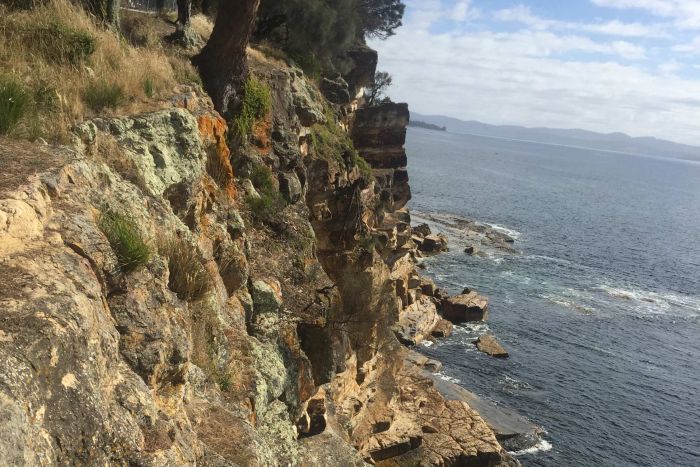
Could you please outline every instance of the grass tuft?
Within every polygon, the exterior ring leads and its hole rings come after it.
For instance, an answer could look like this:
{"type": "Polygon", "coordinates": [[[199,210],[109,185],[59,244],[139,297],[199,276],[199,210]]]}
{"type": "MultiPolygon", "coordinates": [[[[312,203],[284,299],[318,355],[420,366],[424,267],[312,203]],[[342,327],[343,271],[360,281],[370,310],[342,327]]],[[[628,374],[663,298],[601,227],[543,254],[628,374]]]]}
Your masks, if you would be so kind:
{"type": "Polygon", "coordinates": [[[52,22],[47,25],[37,27],[33,32],[32,39],[36,41],[36,46],[39,51],[45,60],[58,64],[69,64],[75,66],[79,65],[87,60],[96,50],[96,41],[95,37],[85,30],[78,29],[59,22],[52,22]]]}
{"type": "Polygon", "coordinates": [[[112,83],[102,80],[96,82],[90,83],[83,92],[83,99],[90,109],[96,112],[100,112],[106,108],[115,109],[124,102],[125,98],[124,92],[120,85],[116,83],[112,83]]]}
{"type": "Polygon", "coordinates": [[[196,300],[204,296],[211,289],[211,278],[203,265],[195,247],[179,237],[175,237],[160,245],[159,250],[161,254],[167,258],[170,275],[168,285],[171,290],[176,293],[181,300],[192,301],[196,300]]]}
{"type": "Polygon", "coordinates": [[[0,75],[0,134],[8,134],[19,122],[27,110],[30,104],[30,96],[21,84],[11,77],[0,75]]]}
{"type": "Polygon", "coordinates": [[[107,211],[100,216],[98,223],[100,228],[107,238],[118,259],[120,269],[125,272],[130,272],[146,264],[150,258],[151,254],[151,249],[143,237],[134,220],[122,214],[112,211],[107,211]]]}

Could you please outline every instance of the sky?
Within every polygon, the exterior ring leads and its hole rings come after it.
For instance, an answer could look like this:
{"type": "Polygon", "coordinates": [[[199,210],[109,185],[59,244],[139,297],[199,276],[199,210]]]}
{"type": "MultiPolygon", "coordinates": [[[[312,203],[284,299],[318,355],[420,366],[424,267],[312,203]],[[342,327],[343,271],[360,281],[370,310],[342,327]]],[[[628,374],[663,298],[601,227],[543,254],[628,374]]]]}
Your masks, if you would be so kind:
{"type": "Polygon", "coordinates": [[[390,72],[394,82],[388,93],[395,102],[408,102],[411,110],[421,113],[442,115],[494,124],[512,124],[532,127],[579,128],[606,133],[621,131],[634,136],[651,136],[700,146],[700,0],[404,0],[407,6],[403,26],[389,40],[371,40],[369,45],[379,51],[379,70],[390,72]]]}

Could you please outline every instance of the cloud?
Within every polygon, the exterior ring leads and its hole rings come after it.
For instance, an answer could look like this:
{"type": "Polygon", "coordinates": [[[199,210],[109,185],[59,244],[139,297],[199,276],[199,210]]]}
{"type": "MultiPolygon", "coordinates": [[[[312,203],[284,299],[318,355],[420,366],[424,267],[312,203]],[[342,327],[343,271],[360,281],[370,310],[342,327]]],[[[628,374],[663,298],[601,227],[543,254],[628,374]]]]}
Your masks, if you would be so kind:
{"type": "MultiPolygon", "coordinates": [[[[393,74],[394,84],[389,94],[396,100],[408,102],[415,111],[483,121],[489,123],[566,128],[577,127],[603,132],[622,131],[637,136],[651,135],[700,145],[700,134],[697,130],[697,107],[688,96],[700,96],[700,82],[677,75],[684,63],[671,57],[652,62],[650,57],[658,53],[658,47],[647,49],[635,41],[619,40],[592,40],[581,27],[573,31],[535,22],[518,31],[501,31],[496,25],[481,21],[471,27],[439,32],[422,18],[415,18],[416,7],[424,10],[427,4],[438,7],[433,18],[444,18],[454,6],[430,1],[408,0],[409,10],[405,27],[387,41],[376,41],[370,44],[380,52],[380,68],[393,74]]],[[[482,18],[493,18],[494,14],[490,12],[482,18]]]]}
{"type": "Polygon", "coordinates": [[[669,37],[664,25],[646,25],[638,22],[626,23],[617,20],[595,23],[582,23],[552,20],[543,18],[533,14],[530,8],[521,4],[514,7],[496,11],[493,16],[498,21],[520,23],[536,30],[566,30],[591,33],[610,36],[652,38],[669,37]]]}
{"type": "Polygon", "coordinates": [[[700,29],[700,0],[590,0],[596,6],[620,9],[620,10],[633,9],[642,10],[659,17],[672,19],[677,27],[684,29],[700,29]]]}
{"type": "Polygon", "coordinates": [[[689,42],[676,45],[672,47],[672,51],[686,54],[700,55],[700,36],[697,36],[689,42]]]}

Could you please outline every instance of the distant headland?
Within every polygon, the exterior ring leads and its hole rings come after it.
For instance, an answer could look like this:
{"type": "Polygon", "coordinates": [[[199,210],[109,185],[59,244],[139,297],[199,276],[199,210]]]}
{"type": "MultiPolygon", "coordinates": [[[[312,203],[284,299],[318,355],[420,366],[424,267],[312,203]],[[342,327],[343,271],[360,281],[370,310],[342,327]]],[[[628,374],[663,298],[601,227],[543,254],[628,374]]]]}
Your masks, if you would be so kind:
{"type": "Polygon", "coordinates": [[[416,127],[437,131],[443,131],[443,132],[447,131],[447,127],[445,126],[440,126],[422,121],[416,120],[410,120],[408,126],[412,127],[416,127]]]}

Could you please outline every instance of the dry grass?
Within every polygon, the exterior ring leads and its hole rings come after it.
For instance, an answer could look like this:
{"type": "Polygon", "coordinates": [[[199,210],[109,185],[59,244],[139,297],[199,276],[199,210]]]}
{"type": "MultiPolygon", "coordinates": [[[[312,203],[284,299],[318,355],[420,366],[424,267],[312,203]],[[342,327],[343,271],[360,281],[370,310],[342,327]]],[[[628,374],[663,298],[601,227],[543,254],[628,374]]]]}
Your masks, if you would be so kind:
{"type": "Polygon", "coordinates": [[[208,273],[204,267],[195,246],[191,245],[185,240],[178,237],[174,237],[161,243],[158,248],[161,255],[167,258],[170,276],[168,285],[170,289],[176,293],[181,300],[194,301],[203,297],[211,288],[211,279],[208,273]]]}
{"type": "Polygon", "coordinates": [[[206,42],[209,38],[213,30],[213,22],[206,16],[202,14],[196,14],[191,19],[191,26],[194,31],[206,42]]]}
{"type": "MultiPolygon", "coordinates": [[[[108,111],[100,108],[99,113],[131,113],[153,108],[158,95],[170,91],[187,74],[193,72],[185,57],[171,57],[152,33],[146,32],[144,47],[133,47],[113,32],[98,24],[82,10],[66,0],[49,0],[46,4],[31,10],[11,10],[0,4],[0,69],[22,82],[32,95],[32,108],[12,133],[13,136],[32,139],[39,137],[55,141],[65,141],[72,124],[98,114],[85,103],[86,91],[101,83],[123,90],[124,98],[115,108],[108,111]],[[150,85],[144,86],[148,78],[150,85]]],[[[140,31],[149,29],[142,23],[140,31]]]]}

